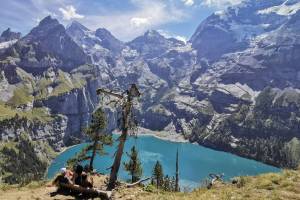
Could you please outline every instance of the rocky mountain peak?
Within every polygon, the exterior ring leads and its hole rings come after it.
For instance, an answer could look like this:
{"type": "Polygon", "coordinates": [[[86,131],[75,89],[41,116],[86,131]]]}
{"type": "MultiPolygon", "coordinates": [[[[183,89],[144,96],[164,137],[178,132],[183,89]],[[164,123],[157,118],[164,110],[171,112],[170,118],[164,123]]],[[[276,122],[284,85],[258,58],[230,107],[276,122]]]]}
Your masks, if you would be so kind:
{"type": "Polygon", "coordinates": [[[57,35],[55,36],[64,35],[65,33],[65,29],[63,25],[59,23],[57,19],[52,18],[51,16],[48,16],[43,19],[40,22],[37,26],[30,31],[30,33],[23,38],[22,39],[23,41],[27,41],[27,42],[39,39],[40,40],[45,38],[49,36],[47,35],[53,35],[51,36],[57,35]]]}
{"type": "Polygon", "coordinates": [[[67,32],[69,36],[71,36],[74,41],[79,45],[81,46],[81,42],[79,42],[85,39],[91,31],[86,27],[80,23],[76,21],[73,21],[68,27],[67,25],[66,32],[67,32]]]}
{"type": "Polygon", "coordinates": [[[182,46],[185,44],[181,41],[177,40],[173,38],[166,38],[157,31],[155,30],[149,30],[144,33],[144,35],[138,37],[131,41],[131,42],[127,43],[131,48],[136,50],[141,54],[147,58],[153,58],[158,56],[168,51],[169,50],[174,48],[175,47],[182,46]]]}
{"type": "Polygon", "coordinates": [[[88,31],[90,30],[79,22],[75,20],[76,21],[74,21],[67,27],[67,31],[69,29],[81,30],[84,31],[88,31]]]}
{"type": "Polygon", "coordinates": [[[17,32],[12,32],[10,28],[9,28],[4,31],[2,33],[0,37],[0,42],[8,41],[12,40],[16,40],[20,39],[21,35],[21,33],[17,32]]]}
{"type": "Polygon", "coordinates": [[[61,24],[55,19],[50,16],[47,16],[34,28],[26,36],[22,38],[7,52],[7,56],[12,56],[16,55],[20,58],[20,66],[27,71],[35,73],[39,73],[50,67],[57,67],[62,69],[68,71],[86,62],[86,56],[83,51],[72,39],[67,33],[63,25],[61,24]],[[8,52],[17,52],[12,55],[8,52]]]}
{"type": "Polygon", "coordinates": [[[297,9],[300,9],[300,4],[291,1],[279,0],[272,1],[244,1],[243,3],[236,6],[230,7],[225,10],[215,12],[200,24],[191,38],[192,47],[198,51],[198,58],[205,58],[213,62],[221,58],[225,54],[245,50],[261,35],[272,32],[280,27],[287,22],[291,14],[295,13],[297,9]]]}
{"type": "Polygon", "coordinates": [[[112,51],[114,53],[120,53],[121,50],[125,47],[124,43],[119,40],[108,31],[107,29],[103,28],[98,28],[95,33],[95,36],[100,39],[101,46],[112,51]]]}
{"type": "Polygon", "coordinates": [[[59,25],[59,23],[57,19],[53,18],[49,15],[49,16],[46,17],[39,22],[39,26],[48,26],[55,25],[59,25]]]}
{"type": "Polygon", "coordinates": [[[143,36],[146,38],[150,38],[148,39],[152,38],[167,39],[165,37],[161,35],[158,31],[154,30],[149,30],[145,32],[143,36]]]}
{"type": "Polygon", "coordinates": [[[90,31],[89,29],[77,21],[73,21],[68,27],[67,25],[66,31],[71,34],[81,34],[81,35],[88,31],[90,31]]]}

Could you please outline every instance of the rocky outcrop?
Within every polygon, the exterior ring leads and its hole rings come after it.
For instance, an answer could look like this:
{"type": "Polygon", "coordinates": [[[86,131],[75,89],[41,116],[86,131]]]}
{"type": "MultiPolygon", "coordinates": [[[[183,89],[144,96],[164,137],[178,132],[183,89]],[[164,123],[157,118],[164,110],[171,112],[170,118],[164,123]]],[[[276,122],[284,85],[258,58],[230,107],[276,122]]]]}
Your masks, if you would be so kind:
{"type": "Polygon", "coordinates": [[[0,42],[6,42],[14,40],[17,40],[21,38],[21,33],[17,32],[13,32],[9,29],[11,28],[9,28],[4,31],[2,33],[0,37],[0,42]]]}
{"type": "Polygon", "coordinates": [[[137,50],[144,58],[149,59],[157,57],[165,53],[172,48],[179,46],[184,46],[184,43],[180,41],[173,38],[168,39],[164,37],[158,32],[154,30],[149,30],[142,36],[138,37],[130,42],[127,43],[131,48],[137,50]]]}
{"type": "Polygon", "coordinates": [[[89,122],[91,113],[96,109],[97,102],[93,102],[90,96],[91,94],[84,88],[81,89],[74,89],[64,94],[57,97],[51,97],[45,100],[37,101],[34,106],[39,106],[46,107],[50,109],[52,114],[60,114],[64,115],[68,119],[68,123],[66,124],[66,128],[64,132],[64,142],[67,144],[71,142],[69,141],[72,137],[79,138],[79,139],[83,137],[83,131],[89,122]]]}
{"type": "Polygon", "coordinates": [[[66,136],[65,135],[67,128],[68,122],[68,118],[64,116],[60,115],[53,116],[52,120],[48,122],[43,122],[35,120],[34,121],[30,120],[25,117],[21,117],[18,115],[10,119],[5,119],[0,122],[0,137],[1,141],[13,141],[19,137],[22,134],[26,133],[29,138],[34,141],[44,141],[48,143],[54,150],[58,151],[62,149],[65,145],[63,140],[66,136]]]}

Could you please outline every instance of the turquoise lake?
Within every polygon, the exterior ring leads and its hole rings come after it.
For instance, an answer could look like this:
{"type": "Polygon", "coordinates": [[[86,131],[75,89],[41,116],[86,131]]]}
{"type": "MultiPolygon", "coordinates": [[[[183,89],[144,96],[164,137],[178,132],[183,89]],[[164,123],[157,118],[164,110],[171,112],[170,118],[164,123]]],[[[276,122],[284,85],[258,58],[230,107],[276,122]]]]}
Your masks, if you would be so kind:
{"type": "MultiPolygon", "coordinates": [[[[152,173],[153,166],[158,159],[163,165],[164,174],[171,176],[175,175],[175,168],[176,150],[178,147],[179,153],[180,187],[190,189],[199,186],[204,179],[207,178],[210,173],[224,173],[224,179],[228,180],[233,177],[244,175],[255,175],[268,172],[279,172],[281,169],[252,160],[247,159],[228,153],[217,151],[194,144],[188,143],[177,143],[163,140],[150,136],[140,136],[136,139],[131,137],[126,141],[125,150],[124,152],[130,152],[130,148],[134,145],[138,148],[140,157],[143,167],[144,177],[149,177],[152,173]]],[[[53,178],[61,168],[65,166],[67,160],[75,155],[85,144],[80,144],[68,149],[56,157],[48,169],[47,178],[53,178]]],[[[115,142],[114,146],[110,147],[105,147],[105,149],[108,154],[104,156],[95,158],[94,167],[99,173],[109,174],[110,170],[105,170],[112,165],[113,157],[118,142],[115,142]]],[[[119,172],[119,177],[124,180],[130,179],[122,165],[119,172]]],[[[128,159],[124,153],[123,157],[123,161],[128,159]]],[[[117,135],[114,135],[114,139],[116,139],[117,135]]]]}

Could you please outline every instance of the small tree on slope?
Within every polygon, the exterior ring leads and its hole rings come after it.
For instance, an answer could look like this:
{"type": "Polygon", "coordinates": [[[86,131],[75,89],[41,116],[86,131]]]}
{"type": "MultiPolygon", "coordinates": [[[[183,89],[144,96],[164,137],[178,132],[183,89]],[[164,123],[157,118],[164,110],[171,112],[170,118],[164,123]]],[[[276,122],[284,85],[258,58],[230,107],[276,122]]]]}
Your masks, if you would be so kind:
{"type": "Polygon", "coordinates": [[[91,143],[85,147],[77,154],[76,154],[75,158],[70,159],[68,162],[69,165],[74,165],[75,163],[79,163],[86,160],[90,160],[89,165],[89,169],[92,170],[93,168],[94,160],[97,153],[100,155],[104,155],[105,154],[103,146],[106,145],[112,145],[113,141],[111,135],[109,135],[103,134],[103,130],[105,129],[106,125],[106,117],[104,111],[101,109],[103,108],[99,108],[92,114],[92,118],[91,122],[87,128],[86,127],[85,134],[90,138],[91,142],[91,143]]]}
{"type": "Polygon", "coordinates": [[[123,163],[124,165],[125,170],[128,171],[132,178],[131,179],[132,183],[136,182],[136,181],[140,180],[141,177],[143,172],[140,160],[138,156],[138,152],[135,147],[134,145],[131,149],[131,153],[129,155],[127,152],[127,154],[130,159],[127,163],[123,163]]]}
{"type": "Polygon", "coordinates": [[[156,188],[161,188],[163,186],[164,182],[164,175],[162,166],[159,161],[157,161],[154,167],[153,172],[153,179],[155,180],[151,181],[158,187],[156,188]]]}

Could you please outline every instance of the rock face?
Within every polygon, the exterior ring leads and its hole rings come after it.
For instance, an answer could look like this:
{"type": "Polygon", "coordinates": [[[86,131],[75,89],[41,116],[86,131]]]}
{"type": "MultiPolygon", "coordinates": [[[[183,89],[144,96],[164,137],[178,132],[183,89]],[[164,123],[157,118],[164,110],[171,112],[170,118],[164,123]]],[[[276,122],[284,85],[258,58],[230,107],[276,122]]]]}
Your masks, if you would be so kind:
{"type": "Polygon", "coordinates": [[[62,69],[66,71],[70,71],[74,68],[85,63],[86,61],[86,56],[80,47],[78,47],[74,41],[70,37],[66,32],[64,26],[60,24],[56,19],[53,19],[49,16],[40,22],[38,26],[31,30],[29,34],[22,38],[14,45],[9,49],[5,52],[4,56],[18,57],[20,59],[16,64],[28,72],[37,74],[50,67],[57,67],[62,69]]]}
{"type": "MultiPolygon", "coordinates": [[[[11,120],[17,110],[28,112],[37,108],[46,110],[45,112],[31,113],[27,118],[37,118],[45,124],[57,123],[56,129],[38,132],[33,129],[29,133],[35,141],[44,137],[56,149],[55,143],[61,145],[69,145],[78,139],[83,139],[82,130],[89,123],[91,112],[104,101],[96,95],[96,89],[100,87],[124,91],[132,83],[136,83],[143,94],[135,112],[141,126],[157,131],[170,131],[182,134],[193,142],[213,148],[230,152],[278,166],[296,167],[300,159],[299,125],[300,79],[300,27],[300,4],[296,1],[275,0],[266,2],[258,1],[245,1],[241,4],[213,14],[201,23],[187,44],[174,39],[166,39],[156,31],[150,31],[128,43],[121,42],[105,29],[93,31],[74,21],[66,30],[57,20],[47,17],[27,35],[5,50],[0,56],[1,81],[2,85],[0,89],[1,98],[0,105],[9,113],[4,120],[11,120]],[[49,115],[52,120],[48,121],[49,115]]],[[[116,111],[105,105],[109,120],[108,132],[117,127],[118,115],[116,111]]],[[[3,128],[1,138],[14,137],[10,128],[3,128]]]]}
{"type": "Polygon", "coordinates": [[[3,32],[2,33],[0,37],[0,42],[7,42],[12,40],[16,40],[20,39],[21,35],[21,33],[13,32],[9,29],[11,28],[9,28],[3,32]]]}
{"type": "Polygon", "coordinates": [[[129,46],[133,49],[137,50],[144,58],[154,58],[159,56],[165,53],[171,49],[172,48],[177,47],[184,46],[184,43],[173,38],[168,39],[164,37],[156,31],[155,30],[151,30],[146,32],[143,36],[138,37],[132,41],[128,43],[128,47],[129,46]]]}
{"type": "Polygon", "coordinates": [[[63,116],[57,116],[51,121],[47,123],[43,123],[39,121],[32,121],[27,119],[27,118],[16,115],[15,117],[1,121],[0,130],[0,135],[1,141],[11,141],[16,139],[24,133],[28,134],[29,138],[34,141],[43,141],[48,142],[50,146],[52,146],[54,150],[58,151],[65,146],[63,140],[66,135],[65,135],[67,127],[67,118],[63,116]]]}

